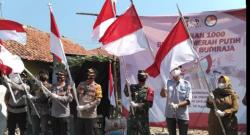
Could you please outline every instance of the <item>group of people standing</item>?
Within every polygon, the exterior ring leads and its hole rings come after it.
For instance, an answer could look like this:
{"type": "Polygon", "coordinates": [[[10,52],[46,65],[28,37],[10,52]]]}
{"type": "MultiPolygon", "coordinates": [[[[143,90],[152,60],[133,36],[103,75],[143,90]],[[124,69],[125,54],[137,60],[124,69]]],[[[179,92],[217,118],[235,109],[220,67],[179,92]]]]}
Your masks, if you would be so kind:
{"type": "Polygon", "coordinates": [[[9,77],[3,75],[4,85],[8,88],[8,84],[12,90],[7,90],[4,99],[5,103],[7,107],[7,125],[8,135],[15,135],[16,128],[18,127],[20,131],[20,135],[47,135],[52,134],[49,132],[51,128],[53,135],[70,135],[71,130],[77,129],[74,134],[81,135],[85,134],[88,135],[96,135],[96,127],[97,107],[100,103],[102,96],[102,89],[100,85],[95,82],[96,73],[94,69],[90,68],[87,72],[87,79],[79,84],[77,88],[77,97],[79,100],[79,104],[76,108],[77,112],[78,112],[77,117],[74,122],[70,124],[70,118],[71,114],[70,105],[74,98],[73,95],[72,86],[67,80],[67,76],[66,72],[62,71],[56,73],[57,81],[56,83],[52,84],[49,83],[49,76],[48,72],[43,70],[38,73],[37,77],[38,81],[32,81],[28,80],[26,74],[21,73],[21,77],[17,74],[10,74],[9,77]],[[71,124],[75,125],[74,129],[69,129],[71,128],[71,124]],[[31,133],[28,131],[31,130],[31,133]]]}
{"type": "MultiPolygon", "coordinates": [[[[214,90],[209,93],[207,100],[207,106],[210,110],[208,118],[208,131],[209,135],[223,135],[223,128],[225,131],[226,135],[238,135],[238,124],[236,114],[239,108],[238,97],[236,93],[232,88],[230,78],[224,75],[221,75],[218,80],[218,87],[214,90]],[[220,124],[219,119],[222,121],[222,125],[220,124]]],[[[182,77],[181,72],[182,74],[181,66],[180,66],[173,69],[170,73],[170,78],[167,82],[167,86],[163,87],[160,93],[161,97],[166,98],[166,103],[165,114],[168,131],[169,135],[176,135],[177,124],[178,126],[180,135],[188,135],[189,115],[189,105],[191,104],[192,96],[192,87],[190,83],[182,77]]],[[[125,89],[125,94],[127,97],[131,96],[129,118],[128,119],[128,126],[127,135],[150,135],[148,113],[150,107],[152,107],[154,94],[152,89],[145,85],[145,82],[147,78],[147,74],[143,71],[138,71],[138,84],[130,85],[131,94],[129,94],[127,86],[125,89]]],[[[243,103],[246,105],[246,97],[244,97],[243,103]]]]}
{"type": "MultiPolygon", "coordinates": [[[[67,76],[65,72],[57,72],[57,81],[54,85],[49,83],[49,74],[45,71],[40,71],[37,77],[38,81],[29,84],[24,73],[21,76],[21,80],[18,74],[12,74],[7,77],[3,77],[6,86],[10,85],[13,93],[9,90],[5,93],[5,103],[7,107],[7,126],[9,135],[15,135],[16,126],[19,127],[21,135],[25,135],[28,123],[32,123],[32,135],[49,135],[49,121],[51,121],[53,135],[70,135],[70,129],[70,104],[74,99],[74,98],[71,84],[67,83],[67,76]],[[16,102],[14,100],[11,94],[14,94],[16,102]],[[30,118],[26,117],[29,112],[30,118]]],[[[238,97],[236,93],[232,88],[232,85],[229,77],[223,75],[218,78],[218,88],[210,92],[207,99],[207,106],[210,110],[208,118],[208,131],[210,135],[222,135],[223,133],[222,127],[223,126],[227,135],[237,135],[238,130],[237,127],[238,126],[236,114],[239,108],[238,97]],[[223,122],[221,127],[219,119],[223,122]]],[[[189,120],[189,112],[188,110],[192,100],[192,86],[188,81],[182,78],[181,72],[181,67],[176,67],[170,72],[171,78],[167,81],[167,85],[162,88],[160,94],[163,98],[167,98],[165,113],[166,121],[169,135],[176,135],[176,125],[178,125],[180,135],[187,135],[189,120]]],[[[127,85],[124,90],[125,95],[130,98],[130,105],[129,116],[127,120],[127,135],[150,135],[149,120],[149,109],[153,106],[154,96],[154,91],[145,84],[148,77],[147,73],[143,70],[138,70],[138,83],[127,85]]],[[[75,130],[77,135],[97,135],[96,125],[97,107],[100,103],[102,98],[102,86],[95,82],[96,73],[94,69],[90,68],[87,72],[87,79],[79,84],[77,87],[77,97],[79,101],[79,105],[76,106],[77,114],[76,122],[74,121],[75,128],[72,130],[75,130]]]]}

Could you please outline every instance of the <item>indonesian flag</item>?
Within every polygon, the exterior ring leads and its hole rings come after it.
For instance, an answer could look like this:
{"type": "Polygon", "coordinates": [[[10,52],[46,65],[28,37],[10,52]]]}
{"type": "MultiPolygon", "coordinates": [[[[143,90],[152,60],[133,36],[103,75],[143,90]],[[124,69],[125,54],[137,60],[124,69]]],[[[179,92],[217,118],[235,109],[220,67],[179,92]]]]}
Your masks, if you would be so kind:
{"type": "Polygon", "coordinates": [[[115,107],[116,107],[115,96],[114,92],[114,88],[113,85],[114,87],[113,78],[112,71],[111,62],[109,65],[109,97],[108,95],[110,102],[110,104],[114,106],[115,107]]]}
{"type": "Polygon", "coordinates": [[[51,24],[51,32],[50,36],[51,52],[59,62],[65,65],[67,64],[67,60],[64,52],[63,45],[61,41],[60,36],[56,23],[52,10],[51,6],[50,8],[50,12],[51,24]]]}
{"type": "Polygon", "coordinates": [[[199,61],[193,61],[183,64],[181,69],[183,74],[190,73],[195,73],[199,72],[200,68],[199,67],[199,63],[200,63],[203,70],[208,74],[211,72],[212,64],[212,58],[210,54],[208,54],[208,55],[199,59],[199,61]]]}
{"type": "Polygon", "coordinates": [[[93,31],[93,35],[92,35],[94,39],[99,40],[103,35],[109,26],[114,22],[116,18],[115,19],[116,14],[115,7],[115,1],[113,0],[106,0],[97,18],[95,24],[94,22],[93,31]]]}
{"type": "Polygon", "coordinates": [[[25,45],[26,44],[27,36],[22,24],[10,20],[6,20],[0,19],[0,39],[5,40],[13,40],[23,45],[25,45]]]}
{"type": "Polygon", "coordinates": [[[187,31],[186,30],[183,22],[180,18],[171,31],[159,49],[156,55],[154,63],[149,67],[145,70],[149,73],[150,76],[155,77],[161,74],[166,85],[166,82],[169,78],[170,71],[179,66],[185,63],[193,61],[197,58],[195,52],[192,50],[191,45],[191,41],[187,31]]]}
{"type": "Polygon", "coordinates": [[[16,55],[11,54],[2,44],[2,42],[0,39],[0,69],[1,73],[5,74],[6,75],[7,75],[11,73],[22,73],[24,69],[24,65],[20,57],[16,55]]]}
{"type": "Polygon", "coordinates": [[[99,41],[103,44],[102,48],[114,55],[119,56],[130,55],[140,51],[146,50],[144,49],[147,48],[147,40],[144,34],[142,29],[142,25],[140,21],[134,6],[133,3],[130,8],[122,15],[117,18],[114,22],[106,31],[103,36],[99,41]]]}

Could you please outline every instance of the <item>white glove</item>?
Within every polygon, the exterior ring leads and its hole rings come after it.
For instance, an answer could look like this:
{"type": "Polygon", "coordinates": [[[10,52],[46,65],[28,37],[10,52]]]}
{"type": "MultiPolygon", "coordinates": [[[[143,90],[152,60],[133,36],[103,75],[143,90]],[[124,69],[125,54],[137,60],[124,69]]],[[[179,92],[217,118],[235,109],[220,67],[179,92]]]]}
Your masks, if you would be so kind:
{"type": "Polygon", "coordinates": [[[170,106],[175,112],[178,108],[178,104],[176,104],[172,102],[171,102],[170,106]]]}
{"type": "Polygon", "coordinates": [[[139,104],[134,102],[135,101],[132,101],[130,102],[132,107],[139,107],[139,104]]]}
{"type": "Polygon", "coordinates": [[[23,90],[28,90],[29,88],[29,86],[23,83],[24,84],[21,84],[23,88],[23,90]]]}
{"type": "Polygon", "coordinates": [[[87,105],[81,105],[77,106],[77,110],[79,111],[86,110],[89,108],[89,104],[85,104],[87,105]]]}
{"type": "Polygon", "coordinates": [[[51,93],[51,97],[55,99],[57,99],[59,96],[57,94],[53,93],[51,93]]]}
{"type": "Polygon", "coordinates": [[[216,113],[218,115],[221,117],[223,117],[225,114],[225,112],[220,111],[222,110],[217,110],[216,113]]]}
{"type": "Polygon", "coordinates": [[[43,84],[40,80],[38,83],[37,81],[37,85],[42,88],[43,84]]]}
{"type": "Polygon", "coordinates": [[[209,98],[214,99],[214,94],[211,92],[209,92],[209,98]]]}
{"type": "Polygon", "coordinates": [[[34,96],[28,93],[27,96],[27,98],[32,99],[34,99],[34,96]]]}

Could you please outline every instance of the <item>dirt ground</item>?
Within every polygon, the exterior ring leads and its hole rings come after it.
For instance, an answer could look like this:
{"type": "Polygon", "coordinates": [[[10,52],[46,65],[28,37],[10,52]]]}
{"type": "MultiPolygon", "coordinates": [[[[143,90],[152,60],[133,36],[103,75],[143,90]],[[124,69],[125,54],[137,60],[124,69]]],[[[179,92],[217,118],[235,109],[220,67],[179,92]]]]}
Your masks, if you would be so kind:
{"type": "MultiPolygon", "coordinates": [[[[151,134],[154,135],[169,135],[167,129],[167,128],[152,127],[150,127],[151,134]]],[[[207,130],[203,130],[189,129],[188,131],[188,135],[208,135],[208,131],[207,130]]],[[[246,135],[246,132],[239,132],[239,134],[237,135],[246,135]]],[[[178,128],[177,130],[177,135],[178,133],[178,128]]]]}
{"type": "MultiPolygon", "coordinates": [[[[151,135],[169,135],[167,129],[167,128],[151,127],[150,126],[151,135]]],[[[193,129],[189,129],[188,131],[188,135],[208,135],[208,132],[205,130],[199,130],[193,129]]],[[[237,135],[246,135],[246,132],[239,132],[239,134],[237,135]]],[[[15,135],[19,135],[18,130],[17,128],[17,134],[15,135]]],[[[177,130],[177,135],[178,133],[178,128],[177,130]]],[[[7,133],[3,134],[6,135],[7,135],[7,133]]]]}

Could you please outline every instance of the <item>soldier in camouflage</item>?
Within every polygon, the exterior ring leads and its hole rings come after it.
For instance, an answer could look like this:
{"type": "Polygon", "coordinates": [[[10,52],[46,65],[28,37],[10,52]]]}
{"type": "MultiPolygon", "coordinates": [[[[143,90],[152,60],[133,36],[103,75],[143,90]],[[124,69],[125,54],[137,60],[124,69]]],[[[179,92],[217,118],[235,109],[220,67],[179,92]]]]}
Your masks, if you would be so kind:
{"type": "MultiPolygon", "coordinates": [[[[146,74],[143,70],[139,70],[138,73],[138,84],[132,84],[130,85],[131,95],[132,101],[129,103],[131,103],[128,121],[127,122],[127,135],[150,135],[149,124],[149,117],[148,113],[153,104],[154,91],[145,84],[147,77],[147,72],[146,74]],[[134,115],[132,112],[132,107],[134,111],[134,115]]],[[[127,86],[124,91],[126,96],[128,97],[129,96],[129,92],[127,88],[127,86]]]]}

